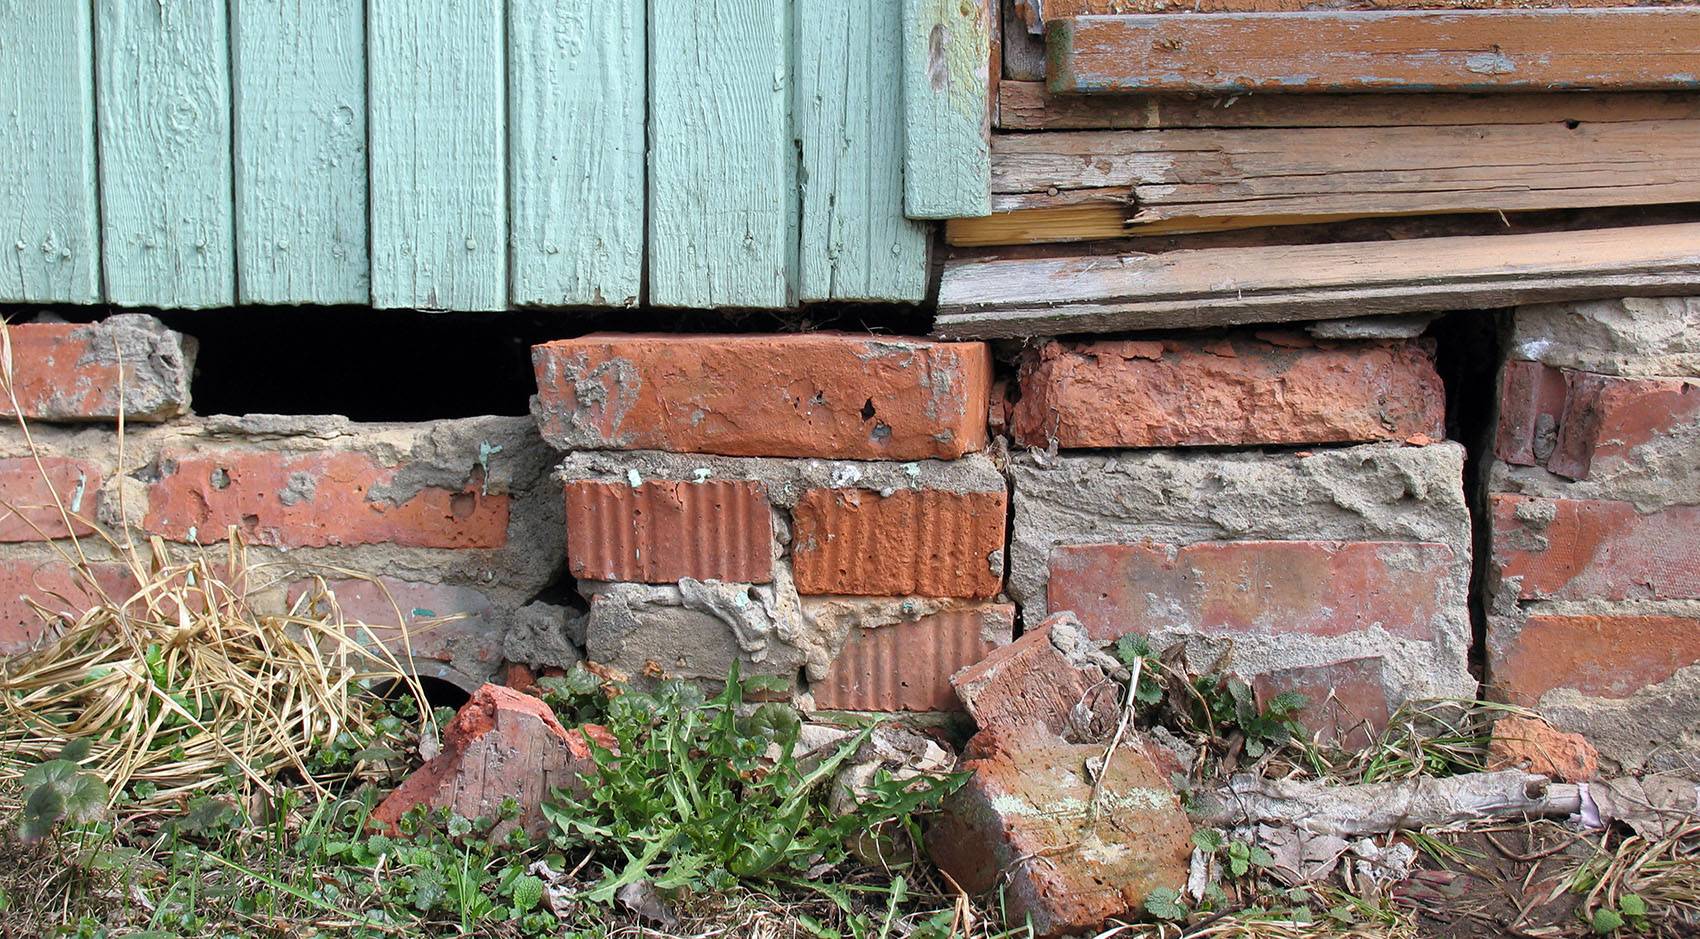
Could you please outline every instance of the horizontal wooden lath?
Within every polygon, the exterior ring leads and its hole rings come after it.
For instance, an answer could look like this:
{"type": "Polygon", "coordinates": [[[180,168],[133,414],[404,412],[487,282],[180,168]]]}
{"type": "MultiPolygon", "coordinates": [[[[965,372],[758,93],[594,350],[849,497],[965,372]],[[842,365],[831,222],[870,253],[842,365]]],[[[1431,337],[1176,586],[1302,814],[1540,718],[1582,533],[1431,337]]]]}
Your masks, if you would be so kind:
{"type": "Polygon", "coordinates": [[[1155,255],[1105,256],[949,262],[944,270],[934,334],[948,339],[979,339],[1321,319],[1430,310],[1487,308],[1561,299],[1679,294],[1700,290],[1700,222],[1625,228],[1518,235],[1431,238],[1403,241],[1185,250],[1155,255]]]}
{"type": "Polygon", "coordinates": [[[1087,239],[1151,233],[1210,230],[1374,216],[1661,204],[1700,201],[1700,120],[1405,127],[1123,131],[1092,131],[998,136],[994,139],[992,174],[995,215],[987,219],[953,221],[948,232],[952,244],[988,244],[1087,239]]]}
{"type": "Polygon", "coordinates": [[[1700,88],[1700,8],[1601,8],[1597,9],[1244,13],[1184,15],[1086,16],[1047,20],[1048,84],[1052,91],[1070,93],[1425,91],[1700,88]]]}
{"type": "Polygon", "coordinates": [[[1017,131],[1264,127],[1366,127],[1477,124],[1505,124],[1700,119],[1700,92],[1645,92],[1459,93],[1391,95],[1346,94],[1146,95],[1074,95],[1050,93],[1043,83],[1005,80],[999,83],[999,129],[1017,131]]]}

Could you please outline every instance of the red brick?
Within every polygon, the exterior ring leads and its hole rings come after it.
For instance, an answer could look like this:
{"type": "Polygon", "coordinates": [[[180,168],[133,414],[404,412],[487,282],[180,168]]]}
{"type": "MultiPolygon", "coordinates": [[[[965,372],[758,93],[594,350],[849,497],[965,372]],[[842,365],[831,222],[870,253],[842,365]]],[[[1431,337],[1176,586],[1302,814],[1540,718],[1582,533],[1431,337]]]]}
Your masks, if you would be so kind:
{"type": "Polygon", "coordinates": [[[1500,460],[1517,465],[1537,465],[1544,462],[1554,445],[1558,425],[1563,413],[1569,383],[1561,370],[1534,362],[1508,361],[1503,365],[1499,414],[1495,451],[1500,460]]]}
{"type": "Polygon", "coordinates": [[[1633,460],[1636,449],[1680,427],[1700,425],[1700,380],[1669,378],[1622,378],[1577,372],[1569,374],[1570,382],[1555,448],[1547,464],[1551,472],[1574,479],[1586,479],[1596,467],[1603,472],[1620,468],[1633,460]]]}
{"type": "MultiPolygon", "coordinates": [[[[486,663],[500,661],[502,644],[498,624],[492,620],[492,606],[487,596],[477,589],[461,586],[406,581],[380,576],[372,580],[356,578],[328,581],[325,585],[331,596],[320,598],[305,609],[306,615],[321,616],[330,614],[332,596],[343,623],[370,626],[358,634],[363,641],[368,637],[382,644],[396,656],[450,661],[458,658],[486,663]]],[[[310,581],[301,581],[291,585],[287,596],[292,606],[315,585],[310,581]]]]}
{"type": "Polygon", "coordinates": [[[1496,625],[1490,632],[1489,678],[1495,692],[1512,703],[1533,705],[1549,690],[1566,687],[1591,696],[1623,699],[1643,687],[1669,679],[1678,669],[1700,662],[1700,619],[1661,616],[1532,615],[1520,628],[1496,625]]]}
{"type": "Polygon", "coordinates": [[[1333,443],[1402,439],[1419,434],[1444,438],[1444,391],[1425,341],[1391,341],[1353,343],[1301,342],[1299,348],[1240,337],[1226,343],[1197,340],[1053,342],[1028,353],[1021,366],[1021,394],[1011,423],[1018,444],[1043,447],[1053,440],[1064,448],[1333,443]]]}
{"type": "Polygon", "coordinates": [[[936,864],[967,892],[981,895],[997,888],[1007,922],[1030,922],[1034,936],[1091,935],[1113,917],[1141,917],[1144,900],[1156,889],[1178,890],[1187,880],[1193,830],[1162,763],[1136,738],[1125,739],[1095,785],[1083,767],[1104,755],[1103,744],[1069,745],[1033,727],[1013,727],[981,732],[970,743],[963,769],[971,773],[967,783],[948,800],[927,833],[927,847],[936,864]],[[1101,810],[1089,810],[1095,798],[1101,810]]]}
{"type": "Polygon", "coordinates": [[[1005,547],[1007,492],[952,492],[937,490],[898,490],[887,496],[864,489],[815,489],[805,492],[794,509],[793,558],[797,590],[803,594],[831,594],[989,598],[997,595],[1002,586],[1001,570],[992,570],[991,556],[1005,547]]]}
{"type": "Polygon", "coordinates": [[[955,674],[950,681],[965,709],[981,729],[1037,727],[1064,738],[1089,737],[1113,729],[1120,712],[1119,685],[1106,679],[1101,669],[1092,664],[1078,665],[1061,654],[1052,641],[1051,631],[1071,619],[1066,614],[1055,614],[1030,629],[1017,641],[989,652],[981,661],[955,674]],[[1090,733],[1077,734],[1076,706],[1084,708],[1090,733]]]}
{"type": "Polygon", "coordinates": [[[700,482],[646,480],[636,487],[624,482],[574,481],[566,484],[567,553],[570,571],[574,577],[602,581],[670,583],[685,577],[743,583],[764,583],[772,580],[773,524],[763,485],[753,481],[707,480],[700,482]]]}
{"type": "Polygon", "coordinates": [[[151,486],[144,530],[173,540],[211,542],[225,537],[228,526],[236,526],[250,543],[286,547],[321,547],[386,543],[414,547],[455,548],[495,548],[506,544],[509,508],[507,495],[483,495],[475,485],[459,491],[426,486],[396,503],[381,492],[392,484],[401,467],[387,467],[362,454],[351,452],[296,453],[253,451],[206,456],[168,455],[162,458],[162,478],[151,486]]]}
{"type": "Polygon", "coordinates": [[[448,808],[462,817],[497,819],[504,799],[515,798],[523,812],[514,823],[502,822],[491,833],[497,839],[516,823],[534,838],[542,837],[550,826],[540,807],[555,787],[584,794],[587,779],[596,773],[587,736],[612,749],[613,741],[601,728],[591,725],[571,730],[563,728],[548,707],[535,697],[489,683],[479,688],[444,731],[443,751],[416,770],[375,809],[371,817],[375,826],[392,831],[405,813],[419,804],[433,809],[448,808]]]}
{"type": "Polygon", "coordinates": [[[1351,749],[1366,747],[1389,724],[1390,712],[1384,678],[1384,664],[1381,657],[1365,657],[1320,665],[1295,667],[1268,672],[1254,678],[1253,686],[1260,704],[1264,706],[1279,693],[1295,691],[1306,695],[1307,705],[1295,715],[1299,723],[1324,743],[1336,744],[1351,749]]]}
{"type": "Polygon", "coordinates": [[[963,609],[942,611],[913,621],[853,631],[823,680],[809,684],[817,708],[868,711],[959,711],[962,707],[949,681],[952,674],[980,661],[994,649],[1009,642],[1013,626],[1014,606],[1009,604],[979,604],[963,609]]]}
{"type": "Polygon", "coordinates": [[[1677,506],[1642,514],[1629,502],[1543,499],[1494,494],[1491,498],[1494,519],[1493,562],[1501,580],[1516,581],[1520,599],[1700,599],[1700,506],[1677,506]]]}
{"type": "Polygon", "coordinates": [[[0,459],[0,542],[37,541],[90,533],[95,529],[85,521],[93,517],[102,480],[101,470],[93,464],[69,458],[42,457],[39,468],[34,457],[0,459]],[[69,517],[69,527],[54,500],[55,492],[69,517]]]}
{"type": "Polygon", "coordinates": [[[1073,611],[1095,639],[1114,639],[1130,632],[1150,633],[1165,629],[1227,636],[1296,634],[1338,636],[1377,626],[1400,638],[1433,639],[1435,621],[1445,615],[1455,559],[1449,546],[1436,543],[1368,542],[1243,542],[1203,542],[1183,547],[1170,544],[1103,544],[1053,547],[1049,560],[1047,609],[1073,611]]]}
{"type": "Polygon", "coordinates": [[[1581,782],[1591,780],[1599,770],[1598,751],[1581,734],[1561,732],[1538,717],[1507,716],[1495,722],[1489,748],[1489,770],[1519,769],[1528,773],[1543,775],[1560,782],[1581,782]]]}
{"type": "MultiPolygon", "coordinates": [[[[0,656],[22,652],[35,645],[46,631],[46,623],[28,601],[32,600],[50,612],[73,622],[102,598],[64,561],[0,560],[0,656]]],[[[85,568],[104,592],[106,601],[121,605],[136,591],[137,585],[127,565],[113,562],[93,562],[85,568]]]]}
{"type": "Polygon", "coordinates": [[[898,460],[957,457],[984,447],[992,365],[988,346],[981,343],[949,343],[828,333],[788,335],[695,336],[599,334],[544,344],[532,349],[539,393],[535,410],[543,438],[560,449],[650,449],[748,456],[898,460]]]}
{"type": "MultiPolygon", "coordinates": [[[[150,317],[128,313],[95,324],[31,323],[8,326],[13,372],[12,391],[25,418],[52,421],[112,420],[123,414],[132,421],[160,421],[188,412],[188,375],[192,368],[192,345],[187,350],[183,338],[150,317]]],[[[17,416],[10,399],[0,394],[0,416],[17,416]]]]}

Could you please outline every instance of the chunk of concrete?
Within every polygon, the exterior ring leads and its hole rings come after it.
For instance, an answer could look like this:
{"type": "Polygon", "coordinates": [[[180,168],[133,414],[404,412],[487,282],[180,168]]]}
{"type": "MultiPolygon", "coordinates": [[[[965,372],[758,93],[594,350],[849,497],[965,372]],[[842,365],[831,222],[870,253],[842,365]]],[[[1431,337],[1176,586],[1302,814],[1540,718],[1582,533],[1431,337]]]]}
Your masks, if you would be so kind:
{"type": "Polygon", "coordinates": [[[1549,365],[1612,375],[1635,376],[1700,376],[1700,297],[1636,297],[1620,299],[1593,300],[1527,305],[1515,308],[1507,350],[1512,358],[1536,361],[1549,365]]]}
{"type": "Polygon", "coordinates": [[[1038,726],[1015,726],[983,731],[970,741],[963,767],[972,773],[967,783],[948,800],[925,840],[933,860],[965,891],[984,894],[1004,883],[1003,900],[1011,923],[1029,919],[1038,938],[1094,931],[1110,918],[1140,914],[1145,899],[1157,888],[1179,890],[1187,880],[1192,828],[1163,766],[1136,736],[1125,740],[1094,782],[1086,764],[1104,757],[1105,746],[1068,744],[1038,726]]]}
{"type": "Polygon", "coordinates": [[[596,775],[590,741],[612,750],[615,742],[602,728],[591,725],[569,731],[562,727],[549,708],[538,699],[502,686],[487,683],[464,705],[444,732],[442,751],[415,771],[377,807],[371,818],[376,825],[391,830],[410,809],[422,805],[434,810],[446,807],[458,816],[498,820],[504,800],[513,798],[522,810],[517,819],[498,822],[490,837],[500,838],[516,824],[534,838],[545,836],[549,825],[540,808],[554,787],[584,793],[587,779],[596,775]]]}

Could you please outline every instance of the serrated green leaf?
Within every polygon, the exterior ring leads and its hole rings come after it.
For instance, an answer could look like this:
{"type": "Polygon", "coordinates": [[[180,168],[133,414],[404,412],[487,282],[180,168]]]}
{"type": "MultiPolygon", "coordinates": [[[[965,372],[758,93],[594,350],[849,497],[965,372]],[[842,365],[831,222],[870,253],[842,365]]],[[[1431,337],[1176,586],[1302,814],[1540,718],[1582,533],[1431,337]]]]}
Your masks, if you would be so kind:
{"type": "Polygon", "coordinates": [[[1188,914],[1186,907],[1182,904],[1179,892],[1171,888],[1156,888],[1148,894],[1144,902],[1144,908],[1152,916],[1165,921],[1177,921],[1185,919],[1188,914]]]}
{"type": "Polygon", "coordinates": [[[1618,909],[1626,917],[1638,918],[1647,916],[1648,908],[1644,899],[1636,894],[1627,894],[1619,898],[1618,909]]]}
{"type": "Polygon", "coordinates": [[[1214,853],[1222,847],[1224,840],[1220,831],[1205,827],[1194,832],[1191,840],[1195,846],[1207,852],[1214,853]]]}
{"type": "Polygon", "coordinates": [[[1620,928],[1624,925],[1624,919],[1618,912],[1609,908],[1602,907],[1595,910],[1591,919],[1591,928],[1597,933],[1604,934],[1613,932],[1620,928]]]}
{"type": "Polygon", "coordinates": [[[1125,665],[1131,665],[1136,661],[1150,654],[1149,640],[1141,634],[1133,633],[1118,638],[1113,647],[1113,651],[1117,658],[1125,665]]]}
{"type": "Polygon", "coordinates": [[[512,886],[512,894],[515,906],[523,912],[528,912],[537,907],[542,900],[544,889],[543,881],[532,875],[526,874],[515,879],[512,886]]]}

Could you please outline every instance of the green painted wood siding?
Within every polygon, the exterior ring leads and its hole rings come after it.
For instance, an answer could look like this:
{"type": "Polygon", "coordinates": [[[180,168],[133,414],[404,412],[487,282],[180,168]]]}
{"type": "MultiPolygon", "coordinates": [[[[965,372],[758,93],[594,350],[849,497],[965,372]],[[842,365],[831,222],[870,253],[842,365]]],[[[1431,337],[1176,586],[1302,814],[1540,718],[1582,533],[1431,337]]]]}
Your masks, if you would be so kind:
{"type": "Polygon", "coordinates": [[[0,302],[105,303],[166,308],[215,308],[246,304],[306,304],[454,310],[639,306],[784,308],[815,300],[924,300],[934,226],[904,218],[904,180],[916,181],[915,153],[905,128],[904,0],[605,0],[592,4],[544,0],[102,0],[97,4],[0,0],[0,249],[0,302]]]}

